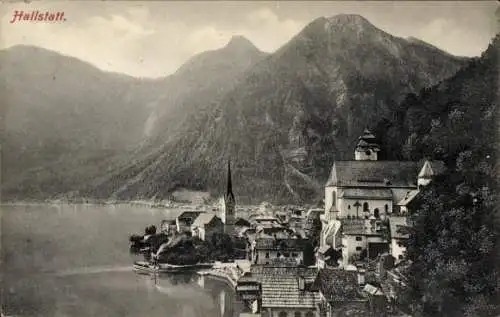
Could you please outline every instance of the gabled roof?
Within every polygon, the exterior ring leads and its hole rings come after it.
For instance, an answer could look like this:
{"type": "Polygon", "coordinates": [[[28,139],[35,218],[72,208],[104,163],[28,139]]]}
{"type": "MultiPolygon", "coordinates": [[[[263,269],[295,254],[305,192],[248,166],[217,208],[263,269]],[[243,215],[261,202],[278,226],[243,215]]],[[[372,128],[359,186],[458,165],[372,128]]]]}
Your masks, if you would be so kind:
{"type": "MultiPolygon", "coordinates": [[[[381,232],[376,231],[375,222],[378,220],[356,219],[342,219],[342,233],[348,235],[369,235],[373,236],[382,235],[381,232]]],[[[383,226],[383,223],[381,221],[380,226],[383,226]]]]}
{"type": "Polygon", "coordinates": [[[391,189],[376,189],[354,188],[348,188],[340,191],[339,198],[354,199],[366,199],[393,200],[393,195],[391,189]]]}
{"type": "Polygon", "coordinates": [[[391,238],[396,239],[405,239],[409,238],[409,234],[404,229],[408,227],[407,217],[390,217],[389,220],[389,224],[390,228],[391,238]]]}
{"type": "Polygon", "coordinates": [[[382,291],[378,288],[370,284],[366,284],[363,289],[364,292],[373,296],[382,296],[384,295],[382,291]]]}
{"type": "Polygon", "coordinates": [[[203,213],[198,216],[193,223],[192,226],[197,227],[202,227],[208,224],[209,223],[214,219],[218,219],[220,220],[215,214],[211,213],[203,213]]]}
{"type": "Polygon", "coordinates": [[[441,161],[429,160],[420,160],[419,163],[420,168],[418,176],[420,178],[430,178],[434,176],[442,174],[446,169],[445,163],[441,161]]]}
{"type": "Polygon", "coordinates": [[[420,191],[418,190],[410,190],[412,191],[408,191],[404,198],[400,201],[397,204],[397,205],[402,206],[406,206],[418,195],[420,191]]]}
{"type": "Polygon", "coordinates": [[[341,186],[364,187],[416,187],[418,168],[417,162],[401,161],[337,161],[333,165],[331,173],[326,186],[341,186]]]}
{"type": "Polygon", "coordinates": [[[304,248],[305,241],[301,239],[286,239],[264,238],[260,238],[255,240],[255,249],[264,250],[278,250],[284,252],[302,251],[304,248]]]}
{"type": "Polygon", "coordinates": [[[358,287],[357,272],[338,269],[321,269],[318,274],[312,286],[312,290],[319,290],[328,302],[339,302],[359,300],[365,298],[359,293],[358,287]]]}
{"type": "Polygon", "coordinates": [[[205,213],[202,211],[184,211],[178,216],[176,217],[179,219],[191,218],[196,217],[199,215],[205,213]]]}
{"type": "Polygon", "coordinates": [[[320,301],[319,294],[310,290],[307,284],[313,283],[317,273],[317,268],[299,267],[277,267],[256,265],[251,267],[251,276],[257,281],[261,283],[262,291],[262,307],[267,308],[314,308],[320,301]],[[303,277],[305,289],[301,290],[299,287],[299,278],[303,277]]]}

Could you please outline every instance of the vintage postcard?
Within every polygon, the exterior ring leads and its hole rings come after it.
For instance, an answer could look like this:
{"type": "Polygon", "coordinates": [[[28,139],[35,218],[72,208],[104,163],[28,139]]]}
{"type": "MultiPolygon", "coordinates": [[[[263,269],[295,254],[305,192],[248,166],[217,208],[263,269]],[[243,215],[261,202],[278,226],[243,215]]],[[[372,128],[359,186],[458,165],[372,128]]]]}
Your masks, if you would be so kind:
{"type": "Polygon", "coordinates": [[[0,5],[0,158],[1,212],[0,295],[2,316],[35,317],[251,317],[500,317],[500,211],[497,199],[498,166],[499,20],[498,1],[413,2],[391,1],[3,1],[0,5]]]}

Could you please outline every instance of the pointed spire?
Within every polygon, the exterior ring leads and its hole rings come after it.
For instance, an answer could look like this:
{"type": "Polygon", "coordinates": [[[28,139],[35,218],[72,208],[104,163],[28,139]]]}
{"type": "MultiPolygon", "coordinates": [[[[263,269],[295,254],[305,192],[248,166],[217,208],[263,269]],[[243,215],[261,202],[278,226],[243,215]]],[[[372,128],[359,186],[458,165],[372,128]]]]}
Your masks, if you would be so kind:
{"type": "Polygon", "coordinates": [[[227,184],[227,189],[226,196],[233,196],[234,198],[234,195],[232,191],[232,182],[231,171],[230,160],[228,160],[228,167],[227,184]]]}
{"type": "Polygon", "coordinates": [[[434,175],[434,173],[430,163],[428,160],[426,160],[419,174],[418,173],[418,178],[432,178],[434,175]]]}

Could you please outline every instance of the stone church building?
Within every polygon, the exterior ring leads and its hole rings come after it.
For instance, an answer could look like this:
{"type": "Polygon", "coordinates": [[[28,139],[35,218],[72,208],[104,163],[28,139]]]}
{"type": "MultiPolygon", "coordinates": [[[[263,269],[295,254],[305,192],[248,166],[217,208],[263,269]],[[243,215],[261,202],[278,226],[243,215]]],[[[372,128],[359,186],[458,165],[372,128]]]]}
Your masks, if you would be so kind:
{"type": "Polygon", "coordinates": [[[373,257],[389,248],[389,242],[384,240],[382,225],[386,219],[390,221],[390,216],[401,215],[405,209],[401,202],[407,203],[410,195],[414,197],[421,187],[427,185],[435,175],[441,173],[444,169],[444,162],[434,161],[384,161],[378,160],[379,146],[374,135],[366,129],[359,139],[354,152],[354,160],[334,162],[330,175],[325,186],[325,208],[322,220],[323,227],[320,242],[321,246],[329,246],[337,250],[342,250],[345,265],[354,254],[368,253],[368,257],[373,257]]]}

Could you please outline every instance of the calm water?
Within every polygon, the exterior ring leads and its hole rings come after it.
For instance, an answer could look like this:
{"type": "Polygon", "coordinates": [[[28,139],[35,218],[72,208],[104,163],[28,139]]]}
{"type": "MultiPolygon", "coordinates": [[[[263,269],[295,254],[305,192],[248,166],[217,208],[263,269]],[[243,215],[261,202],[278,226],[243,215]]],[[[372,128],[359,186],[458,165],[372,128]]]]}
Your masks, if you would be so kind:
{"type": "Polygon", "coordinates": [[[161,278],[157,286],[150,277],[138,275],[131,271],[131,264],[136,258],[128,253],[128,236],[133,233],[141,233],[146,225],[154,224],[158,226],[161,220],[169,217],[169,211],[127,206],[39,206],[2,206],[2,299],[6,314],[18,316],[69,316],[73,317],[94,316],[203,317],[236,316],[239,305],[235,302],[232,289],[222,282],[207,280],[201,288],[195,276],[175,276],[161,278]]]}

